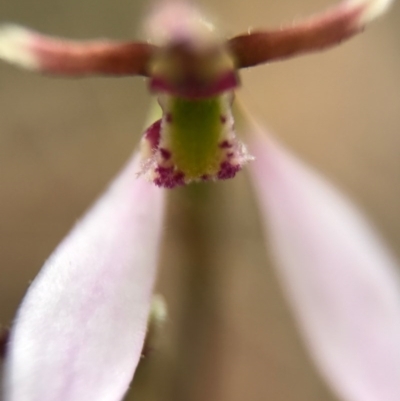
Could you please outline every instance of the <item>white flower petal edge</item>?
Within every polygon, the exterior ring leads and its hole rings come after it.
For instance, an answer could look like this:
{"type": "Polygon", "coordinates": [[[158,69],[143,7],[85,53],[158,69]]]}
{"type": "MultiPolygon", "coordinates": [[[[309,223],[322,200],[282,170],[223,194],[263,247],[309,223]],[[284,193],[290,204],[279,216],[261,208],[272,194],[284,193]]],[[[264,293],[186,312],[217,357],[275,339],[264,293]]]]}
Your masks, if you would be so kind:
{"type": "Polygon", "coordinates": [[[395,0],[347,0],[347,5],[352,8],[362,7],[362,11],[359,17],[359,24],[364,25],[379,17],[387,11],[394,1],[395,0]]]}
{"type": "Polygon", "coordinates": [[[107,191],[57,248],[31,286],[18,313],[11,336],[5,368],[4,401],[116,401],[121,400],[127,390],[140,357],[145,335],[156,268],[163,207],[163,191],[137,176],[139,165],[138,156],[133,158],[107,191]]]}
{"type": "Polygon", "coordinates": [[[36,70],[40,68],[40,61],[32,47],[34,40],[35,34],[29,30],[20,26],[11,24],[6,24],[4,25],[0,25],[0,59],[27,69],[36,70]]]}
{"type": "Polygon", "coordinates": [[[379,238],[367,224],[357,210],[340,194],[313,171],[295,158],[257,127],[249,147],[256,159],[249,167],[263,217],[263,221],[272,242],[272,251],[277,263],[278,273],[291,305],[308,349],[322,374],[337,394],[347,401],[398,401],[400,393],[400,283],[396,264],[384,248],[379,238]]]}

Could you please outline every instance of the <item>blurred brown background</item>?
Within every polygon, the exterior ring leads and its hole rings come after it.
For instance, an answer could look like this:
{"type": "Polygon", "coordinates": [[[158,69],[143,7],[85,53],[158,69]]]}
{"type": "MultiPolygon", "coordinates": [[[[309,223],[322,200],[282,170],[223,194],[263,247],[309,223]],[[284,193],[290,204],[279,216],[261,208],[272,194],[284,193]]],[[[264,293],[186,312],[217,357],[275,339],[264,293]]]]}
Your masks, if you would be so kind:
{"type": "MultiPolygon", "coordinates": [[[[202,207],[210,241],[204,254],[200,252],[199,261],[205,263],[203,277],[190,285],[191,258],[197,252],[180,246],[189,224],[179,217],[191,211],[194,206],[178,192],[172,196],[167,220],[159,286],[170,306],[170,316],[161,353],[148,359],[139,373],[132,400],[209,401],[331,401],[335,399],[319,378],[303,348],[271,266],[266,259],[260,230],[245,175],[241,174],[236,180],[216,185],[202,207]],[[197,287],[199,299],[190,299],[187,288],[197,287]]],[[[0,64],[0,322],[9,323],[28,285],[52,250],[126,160],[140,137],[149,100],[144,82],[140,79],[95,78],[82,80],[55,79],[37,76],[0,64]]],[[[295,152],[333,180],[358,203],[382,233],[396,254],[400,257],[400,82],[400,7],[396,4],[391,13],[369,28],[364,34],[333,50],[244,72],[242,94],[251,110],[295,152]]],[[[17,22],[51,34],[76,38],[131,38],[138,35],[142,13],[148,5],[142,0],[36,0],[3,0],[0,4],[0,20],[17,22]]],[[[250,26],[276,26],[322,9],[334,2],[321,0],[218,0],[201,2],[207,12],[218,19],[228,34],[246,30],[250,26]]]]}

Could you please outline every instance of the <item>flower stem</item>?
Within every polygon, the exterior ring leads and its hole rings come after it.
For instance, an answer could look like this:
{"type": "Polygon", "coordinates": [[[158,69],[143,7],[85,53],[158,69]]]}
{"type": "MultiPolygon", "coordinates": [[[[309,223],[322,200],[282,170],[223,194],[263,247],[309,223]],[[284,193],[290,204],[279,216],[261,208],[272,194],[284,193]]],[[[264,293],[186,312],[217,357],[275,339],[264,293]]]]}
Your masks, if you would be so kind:
{"type": "Polygon", "coordinates": [[[177,368],[175,381],[172,387],[171,400],[180,401],[217,399],[220,368],[218,356],[220,333],[219,327],[220,323],[219,276],[217,257],[217,232],[213,227],[218,226],[218,214],[213,206],[218,204],[218,191],[213,183],[187,186],[178,192],[183,202],[180,215],[179,236],[184,245],[182,248],[184,261],[182,307],[177,338],[177,368]]]}

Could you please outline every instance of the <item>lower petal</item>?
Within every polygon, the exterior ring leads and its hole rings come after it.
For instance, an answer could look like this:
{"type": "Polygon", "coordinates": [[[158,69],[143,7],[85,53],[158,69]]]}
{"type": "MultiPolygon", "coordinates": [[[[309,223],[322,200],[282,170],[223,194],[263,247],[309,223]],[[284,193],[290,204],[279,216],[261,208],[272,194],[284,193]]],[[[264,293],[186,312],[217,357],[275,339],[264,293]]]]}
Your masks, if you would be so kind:
{"type": "Polygon", "coordinates": [[[280,278],[293,309],[306,344],[319,369],[331,386],[343,400],[356,401],[398,401],[400,392],[400,283],[396,264],[384,248],[377,234],[370,228],[357,210],[335,189],[309,168],[296,159],[257,127],[253,127],[255,132],[249,146],[256,159],[249,167],[263,217],[263,221],[271,241],[273,254],[276,259],[280,278]]]}
{"type": "Polygon", "coordinates": [[[5,367],[5,401],[12,401],[116,401],[121,400],[127,390],[140,357],[143,345],[156,268],[163,204],[163,191],[137,176],[139,161],[136,155],[94,206],[63,241],[49,259],[31,286],[18,313],[9,342],[5,367]]]}

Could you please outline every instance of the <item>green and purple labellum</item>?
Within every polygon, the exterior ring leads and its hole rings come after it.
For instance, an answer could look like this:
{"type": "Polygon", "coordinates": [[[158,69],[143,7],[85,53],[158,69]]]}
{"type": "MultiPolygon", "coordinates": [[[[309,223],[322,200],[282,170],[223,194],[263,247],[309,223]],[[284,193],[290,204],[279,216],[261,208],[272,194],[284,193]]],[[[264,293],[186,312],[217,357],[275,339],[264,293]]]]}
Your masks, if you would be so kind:
{"type": "Polygon", "coordinates": [[[232,178],[250,158],[245,146],[236,138],[231,108],[232,94],[227,93],[213,97],[198,99],[190,99],[166,95],[160,95],[159,99],[163,112],[162,118],[151,125],[146,131],[142,141],[142,154],[145,158],[142,172],[158,186],[172,188],[195,181],[205,181],[232,178]]]}
{"type": "Polygon", "coordinates": [[[228,50],[215,33],[213,26],[200,17],[193,8],[177,9],[170,15],[163,13],[160,18],[153,17],[155,41],[164,45],[155,54],[149,67],[149,87],[156,94],[163,112],[162,118],[147,129],[142,142],[142,153],[144,159],[142,172],[158,186],[172,188],[192,182],[233,178],[246,162],[251,159],[244,145],[236,138],[232,113],[233,90],[239,86],[239,80],[233,59],[228,50]],[[185,14],[181,24],[177,24],[177,11],[185,14]]]}
{"type": "Polygon", "coordinates": [[[144,135],[142,152],[144,157],[142,171],[159,186],[171,188],[194,181],[232,178],[250,158],[244,146],[236,139],[230,103],[233,91],[240,85],[238,73],[240,69],[324,49],[337,44],[361,31],[365,24],[382,14],[390,4],[392,0],[346,0],[325,12],[288,26],[270,30],[251,30],[228,39],[218,34],[213,25],[207,20],[188,2],[166,1],[156,6],[146,25],[148,42],[98,40],[81,42],[49,37],[14,25],[0,25],[0,58],[25,68],[46,73],[69,76],[79,76],[99,74],[121,76],[144,76],[148,81],[149,88],[158,98],[163,111],[162,119],[150,127],[144,135]]]}

